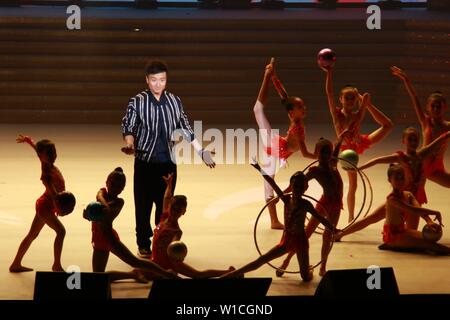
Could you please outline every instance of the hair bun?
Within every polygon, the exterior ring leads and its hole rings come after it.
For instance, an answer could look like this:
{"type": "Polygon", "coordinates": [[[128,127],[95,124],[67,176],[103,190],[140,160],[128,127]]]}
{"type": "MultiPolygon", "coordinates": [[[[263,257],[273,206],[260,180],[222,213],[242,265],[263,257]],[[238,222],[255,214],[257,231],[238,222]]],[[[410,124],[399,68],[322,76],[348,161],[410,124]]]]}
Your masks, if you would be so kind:
{"type": "Polygon", "coordinates": [[[114,171],[121,172],[123,173],[123,169],[120,167],[118,167],[114,169],[114,171]]]}

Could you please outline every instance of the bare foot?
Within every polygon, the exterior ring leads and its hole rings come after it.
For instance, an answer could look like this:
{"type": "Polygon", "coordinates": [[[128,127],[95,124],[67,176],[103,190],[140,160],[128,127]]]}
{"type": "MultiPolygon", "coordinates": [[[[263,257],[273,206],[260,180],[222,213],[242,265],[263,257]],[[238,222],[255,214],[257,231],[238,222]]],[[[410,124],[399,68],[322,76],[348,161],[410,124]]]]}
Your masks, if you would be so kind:
{"type": "Polygon", "coordinates": [[[279,269],[276,270],[276,276],[279,277],[283,276],[283,274],[284,274],[287,267],[288,267],[289,261],[288,259],[285,259],[279,269]]]}
{"type": "Polygon", "coordinates": [[[284,273],[284,271],[279,269],[277,269],[276,272],[276,276],[278,277],[282,277],[284,273]]]}
{"type": "Polygon", "coordinates": [[[326,269],[325,268],[321,268],[319,272],[319,274],[322,278],[325,274],[326,272],[326,269]]]}
{"type": "Polygon", "coordinates": [[[12,265],[9,267],[9,271],[13,273],[26,272],[33,271],[33,269],[31,268],[25,267],[21,265],[12,265]]]}
{"type": "Polygon", "coordinates": [[[350,223],[354,220],[354,216],[350,216],[350,214],[348,218],[348,223],[350,223]]]}
{"type": "Polygon", "coordinates": [[[272,222],[271,225],[271,229],[277,229],[282,230],[284,229],[284,225],[278,221],[274,222],[272,222]]]}
{"type": "Polygon", "coordinates": [[[63,272],[65,271],[62,266],[62,265],[59,264],[55,265],[55,263],[52,267],[52,271],[55,272],[63,272]]]}
{"type": "Polygon", "coordinates": [[[307,276],[302,280],[305,282],[311,281],[313,278],[313,271],[315,270],[311,269],[310,269],[307,276]]]}

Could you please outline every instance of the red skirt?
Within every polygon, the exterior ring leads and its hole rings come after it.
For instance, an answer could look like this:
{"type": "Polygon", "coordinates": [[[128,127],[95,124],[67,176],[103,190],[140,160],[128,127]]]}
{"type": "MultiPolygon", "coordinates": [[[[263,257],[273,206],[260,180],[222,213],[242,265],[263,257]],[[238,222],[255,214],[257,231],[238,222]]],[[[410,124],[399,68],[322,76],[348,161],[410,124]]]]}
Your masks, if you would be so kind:
{"type": "Polygon", "coordinates": [[[398,236],[403,233],[404,233],[406,229],[404,224],[395,225],[389,224],[385,224],[383,228],[383,241],[384,243],[389,244],[397,240],[398,236]]]}
{"type": "Polygon", "coordinates": [[[356,138],[355,138],[350,142],[342,144],[341,149],[342,151],[347,149],[351,149],[355,151],[357,154],[361,154],[371,146],[371,140],[369,139],[369,135],[360,135],[356,138]]]}
{"type": "Polygon", "coordinates": [[[287,141],[285,138],[278,135],[276,135],[271,138],[271,145],[265,148],[265,152],[269,155],[273,156],[277,158],[286,160],[294,152],[292,152],[288,150],[287,141]]]}
{"type": "Polygon", "coordinates": [[[293,235],[289,235],[288,233],[284,232],[281,240],[278,246],[284,246],[288,252],[295,252],[293,253],[303,250],[309,250],[309,244],[308,240],[305,235],[301,235],[297,234],[293,235]]]}

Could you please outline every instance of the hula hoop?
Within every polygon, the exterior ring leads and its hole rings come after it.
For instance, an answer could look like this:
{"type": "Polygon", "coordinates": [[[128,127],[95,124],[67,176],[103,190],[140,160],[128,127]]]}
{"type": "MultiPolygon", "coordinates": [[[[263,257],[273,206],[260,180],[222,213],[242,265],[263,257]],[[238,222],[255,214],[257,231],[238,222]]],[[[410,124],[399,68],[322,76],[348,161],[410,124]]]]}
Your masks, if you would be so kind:
{"type": "Polygon", "coordinates": [[[362,173],[366,180],[368,184],[370,193],[370,200],[369,205],[366,211],[366,212],[363,217],[366,217],[370,211],[371,208],[373,203],[373,189],[369,179],[365,173],[364,171],[360,170],[361,174],[362,173]]]}
{"type": "MultiPolygon", "coordinates": [[[[279,200],[281,198],[278,196],[272,199],[264,205],[262,209],[260,211],[256,219],[254,226],[254,231],[253,233],[255,246],[259,255],[261,256],[264,254],[262,254],[257,241],[257,228],[259,220],[262,214],[268,206],[274,202],[279,200]]],[[[281,268],[275,266],[269,262],[267,262],[268,265],[275,269],[284,273],[288,273],[295,274],[300,273],[300,271],[288,271],[281,268]]],[[[327,255],[330,253],[333,246],[334,240],[334,232],[331,232],[331,243],[330,248],[327,254],[327,255]]],[[[320,265],[323,261],[323,259],[317,263],[310,268],[313,269],[320,265]]],[[[310,199],[314,200],[316,203],[320,203],[316,199],[312,197],[307,195],[303,195],[310,199]]],[[[284,195],[291,195],[291,193],[287,193],[284,195]]],[[[324,207],[325,211],[327,210],[324,207]]]]}
{"type": "MultiPolygon", "coordinates": [[[[366,178],[370,188],[370,198],[369,205],[364,215],[364,218],[368,214],[371,208],[373,200],[373,192],[372,187],[368,178],[362,170],[358,169],[356,165],[345,159],[338,157],[337,159],[345,162],[352,166],[355,171],[357,171],[363,184],[363,201],[359,210],[357,214],[351,222],[341,230],[344,231],[349,228],[353,224],[354,224],[364,210],[365,204],[366,204],[367,192],[366,182],[365,180],[366,178]]],[[[315,164],[319,162],[319,160],[315,160],[302,170],[303,173],[309,168],[315,164]]],[[[322,226],[318,226],[318,231],[313,232],[317,234],[322,234],[324,230],[322,226]]]]}

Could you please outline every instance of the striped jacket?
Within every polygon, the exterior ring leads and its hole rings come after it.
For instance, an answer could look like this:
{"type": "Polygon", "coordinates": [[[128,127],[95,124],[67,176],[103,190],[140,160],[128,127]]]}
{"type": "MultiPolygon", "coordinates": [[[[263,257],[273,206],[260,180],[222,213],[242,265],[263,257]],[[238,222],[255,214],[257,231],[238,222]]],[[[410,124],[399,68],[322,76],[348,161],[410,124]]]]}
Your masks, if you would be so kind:
{"type": "Polygon", "coordinates": [[[167,143],[170,151],[174,145],[174,141],[171,138],[175,130],[179,129],[190,143],[195,137],[188,119],[183,109],[182,103],[179,97],[167,91],[162,94],[159,102],[163,104],[163,108],[156,106],[157,102],[149,89],[141,92],[129,100],[125,115],[122,120],[122,131],[123,135],[133,135],[135,138],[135,149],[144,151],[136,153],[136,158],[144,161],[149,162],[155,148],[156,142],[159,137],[158,127],[161,120],[165,128],[168,139],[167,143]]]}

